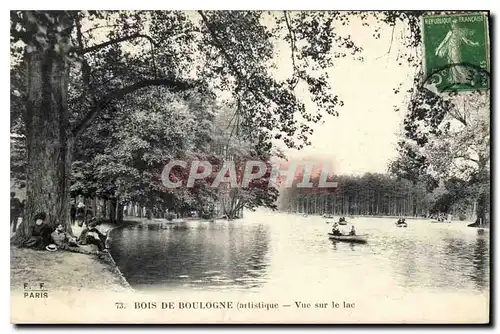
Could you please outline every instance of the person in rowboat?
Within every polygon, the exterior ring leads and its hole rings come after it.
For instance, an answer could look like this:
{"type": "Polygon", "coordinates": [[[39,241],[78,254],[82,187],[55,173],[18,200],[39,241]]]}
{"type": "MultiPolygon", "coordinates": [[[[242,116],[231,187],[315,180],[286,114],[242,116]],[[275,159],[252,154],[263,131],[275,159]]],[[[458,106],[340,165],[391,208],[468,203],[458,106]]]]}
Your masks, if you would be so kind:
{"type": "Polygon", "coordinates": [[[333,225],[332,230],[332,234],[337,236],[342,235],[341,233],[337,222],[336,221],[333,225]]]}
{"type": "Polygon", "coordinates": [[[354,225],[351,227],[351,229],[349,233],[350,236],[355,236],[356,234],[355,228],[354,225]]]}

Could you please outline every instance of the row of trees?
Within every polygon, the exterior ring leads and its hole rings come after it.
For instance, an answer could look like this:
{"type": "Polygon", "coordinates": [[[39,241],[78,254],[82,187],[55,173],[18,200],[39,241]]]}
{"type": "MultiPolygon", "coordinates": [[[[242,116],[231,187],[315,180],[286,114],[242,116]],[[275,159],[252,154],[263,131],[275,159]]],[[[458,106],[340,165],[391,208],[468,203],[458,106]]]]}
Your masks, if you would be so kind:
{"type": "MultiPolygon", "coordinates": [[[[334,176],[330,178],[338,183],[337,188],[313,188],[309,189],[293,187],[282,190],[279,202],[279,208],[284,211],[311,214],[350,215],[405,216],[425,217],[429,215],[449,212],[461,218],[471,218],[473,212],[470,204],[459,206],[445,197],[447,193],[442,186],[431,192],[427,183],[421,181],[416,183],[387,174],[376,174],[368,173],[362,176],[334,176]]],[[[312,179],[313,185],[316,181],[317,177],[312,179]]]]}

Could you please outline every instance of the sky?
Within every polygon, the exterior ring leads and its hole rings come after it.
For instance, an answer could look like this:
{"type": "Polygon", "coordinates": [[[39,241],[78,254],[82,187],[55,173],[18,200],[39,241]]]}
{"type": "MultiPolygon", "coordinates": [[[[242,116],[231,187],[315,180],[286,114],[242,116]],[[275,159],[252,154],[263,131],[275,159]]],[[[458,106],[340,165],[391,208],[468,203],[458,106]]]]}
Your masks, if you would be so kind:
{"type": "MultiPolygon", "coordinates": [[[[363,27],[360,21],[352,20],[350,25],[335,27],[345,35],[350,35],[355,42],[364,49],[360,55],[364,58],[363,62],[348,57],[336,60],[334,68],[328,71],[334,91],[345,104],[339,108],[339,117],[327,115],[323,118],[323,124],[313,125],[314,133],[310,137],[311,145],[300,150],[284,149],[289,160],[321,161],[332,164],[334,174],[350,174],[359,175],[369,172],[385,173],[390,160],[396,157],[396,146],[404,115],[406,97],[404,93],[394,94],[393,90],[401,84],[403,88],[410,88],[416,70],[397,60],[398,52],[403,49],[401,37],[404,36],[404,27],[399,25],[394,30],[394,35],[391,48],[392,28],[387,26],[381,28],[379,40],[372,37],[374,26],[363,27]],[[402,111],[396,112],[394,106],[400,107],[402,111]]],[[[289,57],[284,49],[288,45],[282,44],[283,54],[289,57]]]]}

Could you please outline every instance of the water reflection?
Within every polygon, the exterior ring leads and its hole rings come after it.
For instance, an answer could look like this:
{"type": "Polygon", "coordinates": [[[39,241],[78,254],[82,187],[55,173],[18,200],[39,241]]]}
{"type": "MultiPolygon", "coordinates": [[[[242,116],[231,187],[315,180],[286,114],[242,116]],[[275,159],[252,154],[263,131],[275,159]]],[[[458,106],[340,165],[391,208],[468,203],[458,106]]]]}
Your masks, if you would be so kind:
{"type": "Polygon", "coordinates": [[[390,293],[396,289],[423,292],[475,292],[489,289],[489,236],[477,236],[474,230],[459,224],[432,224],[427,221],[412,221],[406,229],[395,228],[393,220],[387,219],[356,218],[355,223],[358,231],[369,235],[368,244],[358,244],[330,241],[326,234],[329,228],[320,217],[305,217],[282,214],[268,214],[231,222],[191,222],[183,229],[163,229],[154,224],[116,230],[113,239],[111,252],[128,281],[137,289],[155,288],[168,289],[263,289],[296,289],[303,287],[318,289],[327,294],[334,295],[351,291],[365,294],[390,293]]]}
{"type": "Polygon", "coordinates": [[[437,235],[425,240],[417,238],[411,239],[407,237],[398,239],[387,237],[385,243],[391,245],[391,262],[396,274],[401,277],[398,285],[405,287],[426,287],[434,290],[441,289],[460,291],[473,289],[482,290],[488,287],[489,263],[489,247],[486,239],[478,237],[465,238],[458,233],[443,233],[443,235],[437,235]]]}
{"type": "Polygon", "coordinates": [[[147,228],[126,228],[115,231],[111,252],[123,273],[132,286],[141,287],[154,285],[165,288],[196,287],[210,288],[231,285],[236,285],[244,287],[256,287],[264,281],[266,273],[267,261],[266,256],[269,245],[269,230],[264,226],[241,226],[236,222],[211,223],[207,222],[194,222],[190,228],[180,230],[170,229],[162,229],[152,224],[147,228]]]}
{"type": "Polygon", "coordinates": [[[473,262],[474,269],[471,275],[471,277],[476,284],[479,289],[489,288],[489,248],[488,241],[485,237],[478,237],[474,246],[472,263],[473,262]]]}

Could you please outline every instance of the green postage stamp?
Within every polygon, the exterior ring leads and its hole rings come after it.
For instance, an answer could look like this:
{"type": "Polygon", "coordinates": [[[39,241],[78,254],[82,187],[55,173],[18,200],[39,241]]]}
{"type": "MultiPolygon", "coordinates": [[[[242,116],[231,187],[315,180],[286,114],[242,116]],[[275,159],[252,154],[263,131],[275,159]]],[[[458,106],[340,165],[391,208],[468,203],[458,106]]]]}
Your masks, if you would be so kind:
{"type": "Polygon", "coordinates": [[[460,91],[483,90],[489,88],[489,53],[488,16],[483,13],[470,13],[457,15],[432,15],[424,16],[422,25],[423,29],[424,65],[427,77],[430,83],[436,85],[437,90],[442,92],[451,91],[460,91]]]}

